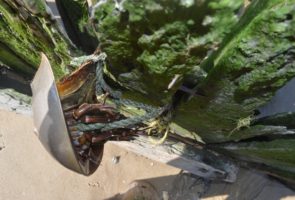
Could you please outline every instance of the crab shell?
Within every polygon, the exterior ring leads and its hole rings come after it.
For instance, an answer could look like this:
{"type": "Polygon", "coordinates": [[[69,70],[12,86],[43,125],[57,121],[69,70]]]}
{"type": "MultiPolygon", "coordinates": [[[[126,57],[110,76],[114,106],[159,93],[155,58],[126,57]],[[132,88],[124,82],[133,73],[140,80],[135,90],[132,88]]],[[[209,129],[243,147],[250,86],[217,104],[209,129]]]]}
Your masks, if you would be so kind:
{"type": "Polygon", "coordinates": [[[56,83],[57,89],[59,93],[59,95],[63,98],[65,98],[70,95],[78,91],[87,81],[89,77],[90,73],[94,73],[94,69],[93,65],[91,61],[90,61],[83,63],[80,67],[69,75],[64,77],[56,83]]]}
{"type": "Polygon", "coordinates": [[[43,145],[50,154],[59,162],[66,167],[76,172],[86,175],[90,175],[96,170],[100,163],[103,152],[103,145],[97,145],[89,150],[88,158],[84,160],[79,159],[78,152],[75,150],[70,130],[65,117],[64,110],[76,105],[86,100],[91,100],[93,95],[94,73],[95,69],[93,63],[85,63],[71,74],[60,81],[56,85],[51,66],[46,56],[42,53],[42,60],[39,68],[32,82],[31,86],[33,94],[32,104],[35,132],[43,145]]]}

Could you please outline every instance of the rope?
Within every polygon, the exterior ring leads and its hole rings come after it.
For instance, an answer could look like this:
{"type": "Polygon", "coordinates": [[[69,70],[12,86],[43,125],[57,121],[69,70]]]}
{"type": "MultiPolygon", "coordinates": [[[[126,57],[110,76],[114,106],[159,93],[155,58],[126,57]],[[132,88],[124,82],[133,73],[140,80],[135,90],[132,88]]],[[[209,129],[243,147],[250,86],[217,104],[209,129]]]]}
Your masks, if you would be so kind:
{"type": "Polygon", "coordinates": [[[171,111],[168,107],[164,110],[169,110],[165,116],[156,120],[155,120],[148,125],[148,130],[147,134],[149,139],[151,143],[155,145],[159,145],[163,143],[166,139],[167,138],[170,131],[169,123],[167,123],[171,120],[172,116],[172,112],[171,111]],[[160,133],[164,133],[162,137],[159,139],[154,139],[156,138],[152,136],[152,131],[155,130],[156,130],[158,134],[157,134],[159,137],[160,133]]]}
{"type": "Polygon", "coordinates": [[[170,130],[171,129],[167,128],[166,127],[165,132],[162,138],[158,139],[160,140],[152,139],[154,138],[150,136],[150,132],[148,133],[150,142],[155,145],[158,145],[163,144],[166,139],[167,139],[168,135],[168,134],[170,130]]]}
{"type": "Polygon", "coordinates": [[[169,126],[164,121],[164,124],[162,120],[156,120],[152,122],[149,125],[148,129],[149,129],[147,133],[149,139],[152,144],[158,145],[164,143],[164,142],[168,136],[168,134],[170,130],[169,126]],[[157,132],[162,133],[164,131],[165,131],[163,135],[160,139],[153,139],[155,138],[151,136],[153,130],[157,130],[157,132]]]}
{"type": "Polygon", "coordinates": [[[104,92],[111,94],[109,95],[115,99],[120,99],[121,97],[121,92],[117,91],[114,91],[105,81],[103,77],[103,74],[104,60],[100,60],[97,62],[96,73],[96,95],[98,96],[104,94],[104,92]]]}
{"type": "Polygon", "coordinates": [[[73,58],[71,62],[70,61],[70,65],[75,66],[79,66],[87,61],[93,61],[91,62],[95,63],[99,61],[104,61],[107,57],[106,53],[100,53],[99,55],[95,54],[93,54],[88,56],[84,56],[73,58]]]}
{"type": "Polygon", "coordinates": [[[121,99],[118,101],[119,100],[115,100],[115,103],[119,105],[125,105],[134,107],[145,110],[147,112],[152,112],[157,108],[155,108],[152,106],[142,103],[134,101],[127,99],[121,99]]]}
{"type": "Polygon", "coordinates": [[[152,106],[138,102],[130,100],[125,99],[121,99],[121,92],[113,90],[105,81],[103,75],[103,69],[105,64],[106,54],[102,53],[98,55],[82,56],[84,57],[76,58],[70,63],[73,65],[78,65],[90,60],[97,64],[96,69],[96,95],[99,96],[108,93],[112,99],[114,103],[118,106],[130,106],[145,110],[146,114],[140,116],[132,117],[125,119],[108,123],[81,124],[75,126],[78,130],[83,131],[94,131],[92,130],[109,131],[115,129],[131,127],[135,125],[155,118],[159,116],[165,109],[163,108],[156,108],[152,106]]]}
{"type": "Polygon", "coordinates": [[[228,137],[231,137],[232,136],[234,132],[241,130],[241,128],[245,128],[243,127],[247,128],[245,127],[249,128],[253,119],[253,115],[251,115],[245,118],[239,119],[235,128],[233,130],[232,129],[228,135],[228,137]]]}
{"type": "Polygon", "coordinates": [[[157,117],[161,111],[159,111],[162,109],[151,112],[141,116],[129,118],[118,121],[117,121],[110,123],[103,123],[87,124],[79,124],[75,126],[79,131],[89,131],[96,130],[105,131],[109,131],[115,129],[123,128],[127,128],[132,126],[157,117]]]}

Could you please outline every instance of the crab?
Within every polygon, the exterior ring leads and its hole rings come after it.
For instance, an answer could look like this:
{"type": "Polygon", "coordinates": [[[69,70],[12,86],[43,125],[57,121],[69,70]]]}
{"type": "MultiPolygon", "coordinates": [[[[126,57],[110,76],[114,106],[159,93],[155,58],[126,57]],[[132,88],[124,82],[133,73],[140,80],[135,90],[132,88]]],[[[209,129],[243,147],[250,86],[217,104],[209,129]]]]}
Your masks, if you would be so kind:
{"type": "Polygon", "coordinates": [[[45,55],[43,55],[41,64],[32,84],[33,96],[33,109],[36,132],[46,149],[62,164],[68,168],[85,175],[89,175],[93,173],[100,164],[102,158],[104,145],[107,140],[130,140],[136,135],[136,131],[128,128],[120,128],[106,131],[102,131],[98,129],[87,131],[81,131],[76,128],[77,124],[89,124],[98,123],[107,124],[116,121],[121,120],[125,118],[114,105],[110,105],[104,100],[98,99],[95,91],[96,69],[95,63],[90,61],[85,62],[70,74],[64,77],[55,84],[54,78],[50,64],[45,55]]]}
{"type": "MultiPolygon", "coordinates": [[[[72,141],[80,163],[85,167],[92,171],[99,165],[103,150],[104,143],[109,140],[130,140],[136,133],[134,130],[126,128],[122,128],[103,132],[99,130],[81,132],[74,127],[79,123],[87,124],[102,123],[109,123],[123,119],[125,117],[112,105],[108,105],[105,100],[101,101],[97,98],[95,91],[95,66],[93,62],[87,61],[81,65],[81,66],[68,76],[65,77],[57,83],[57,86],[65,116],[66,122],[69,128],[72,141]]],[[[108,97],[107,93],[104,97],[108,97]]]]}

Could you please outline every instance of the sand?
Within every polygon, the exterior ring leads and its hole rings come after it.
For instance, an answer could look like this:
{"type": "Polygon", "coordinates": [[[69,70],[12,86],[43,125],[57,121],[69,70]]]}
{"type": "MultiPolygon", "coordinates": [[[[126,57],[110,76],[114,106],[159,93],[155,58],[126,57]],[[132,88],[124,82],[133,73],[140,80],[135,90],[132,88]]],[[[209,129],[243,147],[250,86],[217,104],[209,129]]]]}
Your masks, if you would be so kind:
{"type": "Polygon", "coordinates": [[[100,200],[116,196],[117,194],[126,190],[131,182],[135,180],[144,180],[149,182],[155,186],[161,196],[168,197],[171,199],[197,199],[199,195],[206,189],[203,199],[209,200],[242,199],[265,199],[269,200],[284,199],[295,199],[295,192],[274,180],[271,180],[264,175],[253,171],[243,170],[239,173],[238,179],[235,184],[216,183],[206,184],[197,178],[187,174],[183,174],[181,170],[161,163],[155,162],[137,154],[129,152],[113,143],[107,143],[101,165],[95,173],[91,176],[87,177],[80,175],[65,168],[50,156],[33,133],[33,125],[31,117],[1,110],[0,116],[0,200],[100,200]],[[119,158],[116,163],[114,157],[119,158]]]}

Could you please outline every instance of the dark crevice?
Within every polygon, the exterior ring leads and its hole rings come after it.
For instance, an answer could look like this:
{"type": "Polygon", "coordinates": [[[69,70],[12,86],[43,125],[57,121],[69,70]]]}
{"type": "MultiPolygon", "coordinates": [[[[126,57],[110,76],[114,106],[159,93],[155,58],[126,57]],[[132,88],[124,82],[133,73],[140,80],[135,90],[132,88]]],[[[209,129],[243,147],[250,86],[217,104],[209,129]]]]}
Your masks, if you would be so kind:
{"type": "Polygon", "coordinates": [[[253,121],[252,125],[265,125],[280,126],[284,126],[289,129],[295,129],[295,112],[288,112],[286,113],[281,113],[270,116],[263,117],[255,120],[253,121]]]}
{"type": "Polygon", "coordinates": [[[286,20],[292,20],[293,19],[293,15],[289,13],[286,15],[286,20]]]}
{"type": "Polygon", "coordinates": [[[4,89],[9,88],[13,89],[20,93],[30,96],[32,96],[32,92],[30,86],[30,79],[28,78],[24,78],[15,72],[5,67],[1,67],[0,65],[0,89],[4,89]]]}
{"type": "Polygon", "coordinates": [[[72,13],[68,13],[68,10],[64,7],[67,6],[66,3],[60,0],[56,0],[56,4],[59,12],[63,22],[64,22],[64,26],[67,33],[72,42],[78,47],[82,50],[88,54],[90,54],[94,52],[98,45],[98,40],[87,33],[87,28],[83,26],[84,30],[83,31],[79,30],[79,28],[77,24],[75,24],[73,18],[76,19],[81,18],[83,14],[82,11],[77,12],[78,8],[79,9],[78,5],[72,5],[73,7],[74,12],[72,13]]]}
{"type": "Polygon", "coordinates": [[[290,139],[294,138],[294,135],[261,135],[263,136],[258,136],[251,138],[241,140],[238,142],[236,143],[243,143],[260,142],[268,142],[278,139],[290,139]]]}

